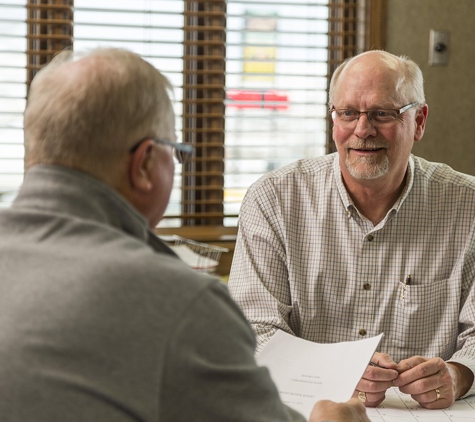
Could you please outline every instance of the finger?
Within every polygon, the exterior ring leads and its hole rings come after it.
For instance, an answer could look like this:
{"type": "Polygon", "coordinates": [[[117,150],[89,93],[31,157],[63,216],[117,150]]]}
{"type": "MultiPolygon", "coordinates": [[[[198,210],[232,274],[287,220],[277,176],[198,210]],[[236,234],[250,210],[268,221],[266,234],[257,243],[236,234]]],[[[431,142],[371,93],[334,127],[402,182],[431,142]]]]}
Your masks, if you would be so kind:
{"type": "Polygon", "coordinates": [[[393,386],[392,381],[393,380],[383,381],[375,381],[362,378],[359,382],[355,390],[369,392],[371,393],[386,392],[389,388],[393,386]]]}
{"type": "Polygon", "coordinates": [[[404,372],[400,373],[398,377],[394,381],[394,386],[402,387],[411,385],[411,390],[407,391],[409,394],[425,392],[440,386],[439,380],[442,375],[448,371],[444,361],[439,358],[433,358],[423,362],[404,372]],[[413,391],[415,387],[419,391],[413,391]]]}
{"type": "Polygon", "coordinates": [[[374,408],[378,406],[384,401],[386,396],[385,397],[385,394],[377,400],[375,402],[374,399],[369,399],[364,403],[365,407],[374,408]]]}
{"type": "Polygon", "coordinates": [[[362,378],[367,380],[376,381],[390,382],[396,379],[400,374],[394,369],[388,369],[377,367],[370,365],[368,365],[364,373],[362,378]]]}
{"type": "Polygon", "coordinates": [[[421,407],[428,409],[445,409],[453,405],[453,402],[451,402],[445,399],[441,399],[434,402],[426,403],[420,403],[421,407]]]}
{"type": "Polygon", "coordinates": [[[438,388],[422,394],[415,394],[410,396],[416,401],[423,407],[429,409],[440,409],[450,407],[455,401],[449,397],[451,397],[450,390],[442,389],[438,388]],[[448,391],[447,397],[445,396],[448,391]]]}
{"type": "Polygon", "coordinates": [[[414,356],[407,359],[402,360],[397,364],[397,368],[396,368],[399,373],[402,373],[411,369],[427,361],[428,360],[420,356],[414,356]]]}
{"type": "Polygon", "coordinates": [[[411,397],[419,403],[422,404],[427,404],[432,403],[442,398],[441,394],[440,389],[437,388],[420,394],[412,394],[411,397]]]}
{"type": "Polygon", "coordinates": [[[384,401],[385,397],[385,390],[384,392],[374,393],[369,393],[361,391],[355,391],[352,397],[355,399],[359,400],[366,407],[376,407],[384,401]]]}
{"type": "Polygon", "coordinates": [[[366,393],[366,400],[364,404],[367,407],[376,407],[380,404],[386,399],[385,390],[384,392],[374,393],[366,393]]]}
{"type": "Polygon", "coordinates": [[[397,365],[388,354],[376,352],[373,356],[371,360],[371,362],[381,367],[389,369],[396,369],[397,365]]]}

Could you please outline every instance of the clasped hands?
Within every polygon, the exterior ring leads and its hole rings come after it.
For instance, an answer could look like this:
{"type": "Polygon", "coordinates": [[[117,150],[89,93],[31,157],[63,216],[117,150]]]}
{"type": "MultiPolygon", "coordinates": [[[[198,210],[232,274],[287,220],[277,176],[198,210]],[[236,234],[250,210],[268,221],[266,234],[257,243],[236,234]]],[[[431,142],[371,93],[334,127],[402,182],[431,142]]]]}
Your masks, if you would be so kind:
{"type": "Polygon", "coordinates": [[[388,354],[375,353],[372,360],[377,366],[368,366],[358,384],[353,397],[358,397],[366,407],[377,407],[385,398],[386,389],[395,386],[402,392],[408,394],[423,407],[429,409],[437,409],[446,408],[452,405],[456,399],[467,392],[473,381],[473,373],[466,367],[457,363],[446,363],[442,358],[425,358],[417,356],[402,360],[397,365],[388,354]]]}

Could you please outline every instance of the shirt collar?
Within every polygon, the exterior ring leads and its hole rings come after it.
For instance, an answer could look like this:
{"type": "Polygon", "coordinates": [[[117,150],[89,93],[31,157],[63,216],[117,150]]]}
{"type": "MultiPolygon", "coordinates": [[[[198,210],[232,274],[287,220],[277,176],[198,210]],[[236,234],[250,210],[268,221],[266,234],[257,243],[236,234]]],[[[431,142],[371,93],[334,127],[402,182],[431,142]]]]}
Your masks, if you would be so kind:
{"type": "MultiPolygon", "coordinates": [[[[333,166],[333,171],[336,184],[341,200],[348,214],[350,215],[352,209],[357,210],[357,209],[353,202],[344,185],[339,164],[339,156],[337,152],[334,157],[333,166]]],[[[414,162],[412,154],[411,154],[408,161],[408,167],[407,171],[406,184],[404,189],[400,196],[389,211],[386,218],[398,212],[404,202],[412,189],[414,181],[414,162]]]]}

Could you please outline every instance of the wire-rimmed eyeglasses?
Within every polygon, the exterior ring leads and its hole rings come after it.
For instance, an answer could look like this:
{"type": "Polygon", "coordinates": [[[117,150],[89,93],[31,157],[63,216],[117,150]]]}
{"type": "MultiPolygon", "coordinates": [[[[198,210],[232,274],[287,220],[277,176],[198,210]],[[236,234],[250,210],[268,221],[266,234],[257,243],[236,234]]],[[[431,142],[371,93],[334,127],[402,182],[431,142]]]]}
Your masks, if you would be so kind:
{"type": "Polygon", "coordinates": [[[167,145],[172,147],[174,152],[174,156],[178,162],[178,163],[182,164],[188,161],[193,153],[193,146],[189,144],[180,143],[151,137],[147,137],[142,139],[136,143],[129,149],[129,153],[133,153],[137,150],[141,143],[149,139],[158,144],[167,145]]]}
{"type": "Polygon", "coordinates": [[[365,111],[361,111],[353,109],[337,109],[333,107],[330,111],[333,120],[337,119],[343,124],[348,125],[358,120],[362,114],[366,114],[370,123],[374,126],[383,125],[395,121],[397,117],[414,106],[418,105],[418,102],[414,102],[404,106],[399,109],[377,109],[365,111]]]}

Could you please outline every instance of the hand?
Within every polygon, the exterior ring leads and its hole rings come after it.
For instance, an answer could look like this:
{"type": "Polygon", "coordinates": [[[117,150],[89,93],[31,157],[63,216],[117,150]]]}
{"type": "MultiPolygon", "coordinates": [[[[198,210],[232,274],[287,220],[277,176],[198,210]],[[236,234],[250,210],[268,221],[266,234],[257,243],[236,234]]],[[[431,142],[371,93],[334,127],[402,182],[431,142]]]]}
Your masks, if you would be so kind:
{"type": "Polygon", "coordinates": [[[389,355],[381,353],[375,353],[371,361],[378,366],[373,366],[369,365],[366,369],[355,390],[353,397],[362,397],[365,407],[377,407],[385,398],[385,394],[388,388],[392,386],[392,382],[397,378],[399,374],[396,369],[397,365],[391,358],[389,355]]]}
{"type": "Polygon", "coordinates": [[[366,410],[362,403],[357,399],[354,398],[345,403],[337,403],[327,400],[323,400],[316,403],[310,416],[309,422],[321,422],[330,420],[333,422],[370,422],[370,420],[366,414],[366,410]]]}
{"type": "Polygon", "coordinates": [[[473,373],[466,367],[458,363],[447,363],[440,358],[433,358],[429,359],[418,356],[416,356],[400,361],[397,369],[400,374],[398,378],[395,380],[394,385],[399,387],[400,391],[408,394],[423,407],[429,409],[437,409],[446,408],[452,405],[456,399],[466,393],[472,384],[473,380],[473,373]]]}

